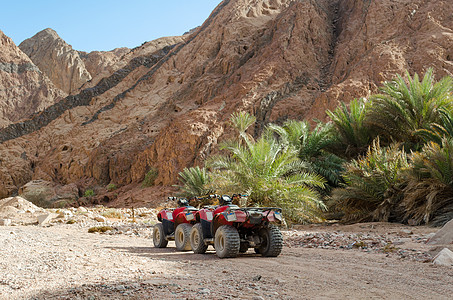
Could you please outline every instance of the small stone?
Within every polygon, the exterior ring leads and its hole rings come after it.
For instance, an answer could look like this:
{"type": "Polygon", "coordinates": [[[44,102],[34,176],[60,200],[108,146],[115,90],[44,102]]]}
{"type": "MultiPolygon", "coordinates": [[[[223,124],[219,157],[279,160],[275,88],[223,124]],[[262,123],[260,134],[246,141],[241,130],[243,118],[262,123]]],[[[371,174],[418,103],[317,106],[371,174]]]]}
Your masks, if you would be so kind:
{"type": "Polygon", "coordinates": [[[254,281],[258,281],[263,277],[260,275],[256,275],[258,276],[255,276],[251,279],[254,281]]]}
{"type": "Polygon", "coordinates": [[[253,300],[263,300],[265,299],[261,296],[255,296],[254,295],[253,300]]]}
{"type": "Polygon", "coordinates": [[[202,288],[201,290],[196,293],[200,294],[207,295],[211,293],[211,292],[210,290],[206,288],[202,288]]]}

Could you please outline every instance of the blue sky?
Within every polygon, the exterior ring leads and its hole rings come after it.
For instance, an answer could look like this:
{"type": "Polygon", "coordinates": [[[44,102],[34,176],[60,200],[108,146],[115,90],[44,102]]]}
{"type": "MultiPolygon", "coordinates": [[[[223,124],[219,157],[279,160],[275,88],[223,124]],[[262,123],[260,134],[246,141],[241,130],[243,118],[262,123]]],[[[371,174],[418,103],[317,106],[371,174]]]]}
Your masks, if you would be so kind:
{"type": "Polygon", "coordinates": [[[140,45],[144,42],[165,36],[180,35],[189,30],[202,24],[221,0],[164,0],[160,1],[152,0],[77,0],[73,1],[57,0],[8,0],[1,3],[0,29],[17,44],[46,28],[52,28],[69,44],[76,50],[87,51],[99,50],[105,51],[120,47],[127,47],[132,48],[140,45]]]}

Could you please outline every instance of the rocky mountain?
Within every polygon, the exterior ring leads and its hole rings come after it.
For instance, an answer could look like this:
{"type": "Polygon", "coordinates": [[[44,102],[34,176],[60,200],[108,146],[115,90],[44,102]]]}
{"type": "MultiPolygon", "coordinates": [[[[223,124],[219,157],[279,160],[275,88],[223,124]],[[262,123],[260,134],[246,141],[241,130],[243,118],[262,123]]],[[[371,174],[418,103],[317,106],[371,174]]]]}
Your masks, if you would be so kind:
{"type": "Polygon", "coordinates": [[[58,101],[64,97],[64,93],[54,86],[52,83],[39,69],[14,43],[14,42],[0,30],[0,124],[0,128],[28,117],[35,112],[42,110],[58,101]]]}
{"type": "Polygon", "coordinates": [[[30,57],[30,58],[39,68],[56,86],[67,94],[71,94],[77,91],[83,84],[91,79],[91,75],[86,68],[84,63],[80,57],[78,52],[74,49],[62,39],[58,35],[54,30],[48,28],[39,32],[32,37],[23,41],[19,46],[22,51],[30,57]]]}
{"type": "Polygon", "coordinates": [[[150,168],[158,168],[157,189],[174,184],[178,174],[184,167],[202,163],[207,156],[217,151],[216,143],[232,134],[227,122],[231,113],[242,110],[254,113],[258,120],[254,135],[258,134],[267,122],[280,122],[288,118],[325,118],[325,109],[333,109],[339,101],[349,101],[355,97],[365,97],[376,91],[381,82],[405,71],[422,73],[429,67],[434,67],[437,77],[453,73],[453,23],[453,5],[450,1],[402,0],[365,1],[361,0],[316,0],[301,1],[279,0],[224,0],[201,26],[183,37],[169,39],[152,47],[139,48],[121,56],[111,69],[102,74],[103,78],[86,83],[83,91],[68,97],[26,121],[0,129],[0,157],[12,158],[0,161],[0,189],[8,196],[31,179],[40,179],[64,184],[75,183],[82,189],[95,186],[105,201],[134,201],[134,197],[147,197],[138,185],[150,168]],[[111,182],[122,188],[113,194],[102,188],[111,182]]]}

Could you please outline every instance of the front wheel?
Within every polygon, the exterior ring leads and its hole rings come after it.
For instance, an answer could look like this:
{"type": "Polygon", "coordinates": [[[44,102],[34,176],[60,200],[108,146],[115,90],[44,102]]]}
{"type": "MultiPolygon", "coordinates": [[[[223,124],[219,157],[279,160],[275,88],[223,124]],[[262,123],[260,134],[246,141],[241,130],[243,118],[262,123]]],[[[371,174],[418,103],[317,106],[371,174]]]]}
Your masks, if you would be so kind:
{"type": "Polygon", "coordinates": [[[258,251],[262,256],[269,257],[276,257],[281,253],[283,245],[283,237],[278,227],[272,225],[267,226],[269,227],[264,228],[259,231],[259,236],[261,240],[261,244],[258,249],[258,251]]]}
{"type": "Polygon", "coordinates": [[[154,226],[153,233],[153,242],[155,247],[158,248],[164,248],[167,246],[168,242],[165,236],[164,231],[163,225],[162,223],[158,223],[158,224],[154,226]]]}
{"type": "Polygon", "coordinates": [[[190,242],[192,249],[193,252],[197,254],[203,254],[207,251],[208,245],[206,245],[204,241],[204,237],[203,233],[202,226],[199,222],[192,227],[190,234],[190,242]]]}
{"type": "Polygon", "coordinates": [[[186,223],[182,223],[177,226],[175,232],[175,242],[177,250],[182,251],[187,251],[191,250],[190,239],[190,231],[192,226],[190,224],[186,223]]]}
{"type": "Polygon", "coordinates": [[[237,229],[229,225],[221,225],[217,230],[215,234],[214,242],[216,253],[219,258],[235,257],[238,255],[240,248],[240,237],[237,229]]]}

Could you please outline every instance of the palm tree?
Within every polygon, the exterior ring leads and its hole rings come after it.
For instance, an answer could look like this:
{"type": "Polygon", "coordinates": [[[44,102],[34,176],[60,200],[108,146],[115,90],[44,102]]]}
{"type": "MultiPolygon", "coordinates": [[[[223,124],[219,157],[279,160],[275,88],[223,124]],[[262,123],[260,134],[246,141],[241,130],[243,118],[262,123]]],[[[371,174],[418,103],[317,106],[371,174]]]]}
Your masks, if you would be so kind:
{"type": "Polygon", "coordinates": [[[408,168],[409,164],[407,154],[400,149],[399,145],[394,144],[387,148],[382,148],[379,144],[378,138],[372,143],[366,155],[350,162],[345,165],[346,170],[343,174],[345,183],[343,187],[332,190],[332,207],[335,209],[344,213],[343,220],[347,222],[372,221],[388,221],[392,219],[401,219],[397,207],[402,197],[402,189],[404,181],[401,172],[402,169],[408,168]]]}
{"type": "Polygon", "coordinates": [[[209,187],[211,180],[209,173],[205,168],[201,168],[197,165],[196,167],[184,168],[184,170],[179,173],[180,180],[182,184],[180,187],[180,195],[189,198],[196,197],[204,195],[211,193],[211,189],[209,187]]]}
{"type": "Polygon", "coordinates": [[[453,217],[453,139],[444,137],[439,144],[434,142],[430,142],[424,146],[421,152],[416,152],[412,154],[411,159],[412,162],[411,167],[405,173],[407,177],[407,185],[404,190],[404,198],[401,204],[405,212],[405,220],[411,219],[417,223],[427,223],[432,221],[437,225],[442,225],[453,217]]]}
{"type": "Polygon", "coordinates": [[[376,136],[365,123],[365,117],[369,108],[369,103],[365,98],[351,100],[348,107],[343,101],[334,111],[327,110],[326,112],[334,124],[335,135],[337,139],[331,146],[333,152],[340,156],[348,159],[355,158],[359,155],[365,154],[372,141],[376,136]]]}
{"type": "Polygon", "coordinates": [[[312,222],[322,220],[322,211],[326,208],[315,188],[321,188],[325,185],[322,177],[304,172],[306,165],[298,159],[297,150],[281,142],[272,136],[264,134],[256,141],[245,135],[241,135],[241,141],[229,141],[221,144],[221,149],[226,151],[228,155],[220,155],[210,158],[207,163],[208,167],[212,168],[213,181],[219,184],[217,187],[220,192],[233,192],[242,191],[248,194],[251,202],[258,205],[271,206],[278,206],[282,208],[285,215],[290,219],[297,222],[312,222]]]}
{"type": "Polygon", "coordinates": [[[298,157],[306,164],[308,173],[316,174],[324,177],[330,186],[337,186],[341,180],[340,174],[344,160],[325,150],[333,144],[336,140],[331,123],[318,123],[313,131],[310,125],[307,121],[299,121],[291,120],[286,122],[281,126],[273,124],[269,124],[264,134],[277,133],[280,143],[287,145],[298,152],[298,157]]]}
{"type": "Polygon", "coordinates": [[[441,120],[440,124],[436,123],[431,124],[431,129],[421,129],[416,132],[421,137],[427,142],[432,141],[440,145],[442,144],[442,140],[446,137],[449,138],[453,138],[453,112],[448,110],[444,108],[440,108],[439,112],[441,120]]]}
{"type": "Polygon", "coordinates": [[[433,69],[429,68],[425,74],[421,82],[417,73],[413,78],[406,71],[406,81],[400,76],[390,82],[385,82],[381,90],[381,94],[371,96],[372,105],[366,118],[366,122],[377,129],[380,136],[394,141],[406,143],[407,149],[420,149],[424,142],[421,136],[417,132],[422,129],[430,129],[431,125],[436,123],[440,124],[441,120],[440,109],[452,110],[452,101],[453,81],[451,77],[446,77],[435,83],[433,69]]]}
{"type": "Polygon", "coordinates": [[[253,140],[252,136],[246,133],[247,129],[256,122],[256,117],[246,112],[241,111],[239,112],[233,113],[230,118],[230,121],[232,125],[238,132],[239,136],[239,140],[246,140],[244,139],[253,140]]]}

